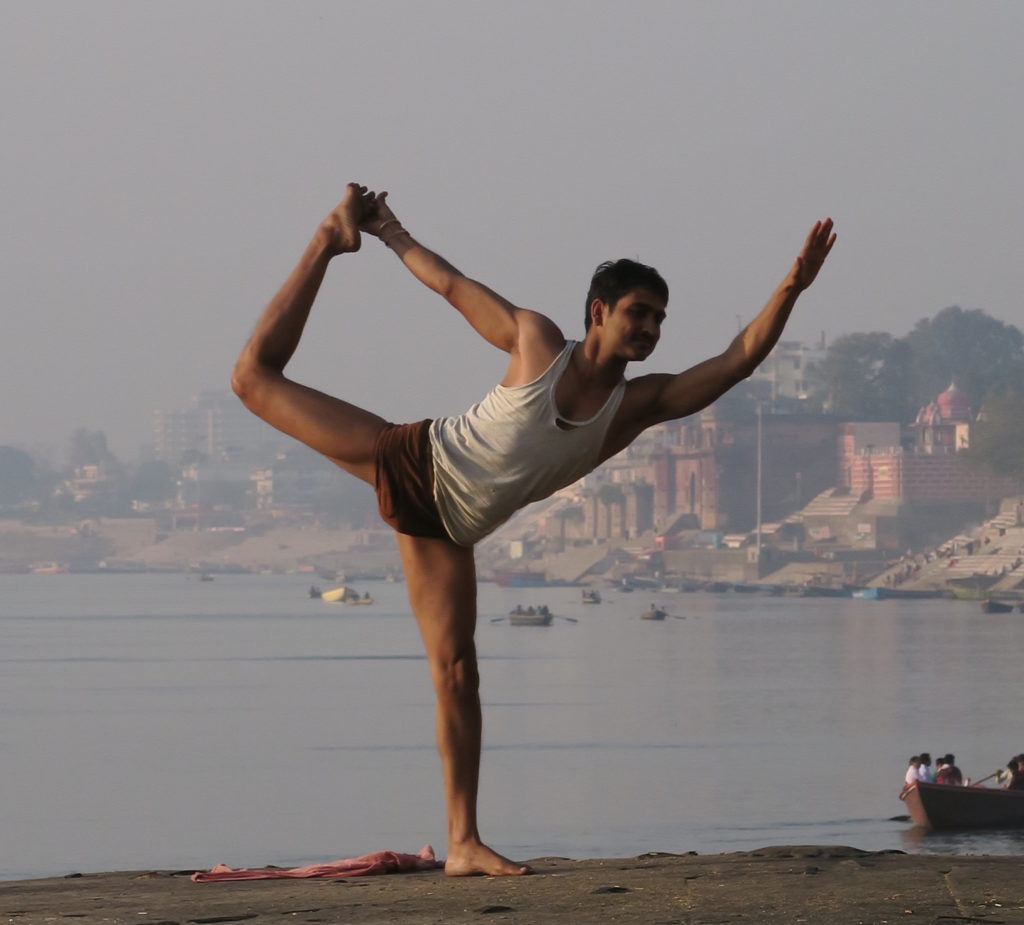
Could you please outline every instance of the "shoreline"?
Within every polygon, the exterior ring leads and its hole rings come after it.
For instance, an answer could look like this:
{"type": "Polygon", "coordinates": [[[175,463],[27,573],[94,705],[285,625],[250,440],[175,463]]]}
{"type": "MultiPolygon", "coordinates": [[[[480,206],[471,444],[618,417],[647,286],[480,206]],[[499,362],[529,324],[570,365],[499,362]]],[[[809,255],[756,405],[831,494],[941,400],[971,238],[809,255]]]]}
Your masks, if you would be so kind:
{"type": "Polygon", "coordinates": [[[132,923],[295,922],[341,922],[363,925],[478,922],[565,923],[596,925],[625,922],[698,925],[734,921],[765,923],[877,923],[901,921],[1024,923],[1024,856],[912,855],[897,851],[867,852],[844,846],[779,846],[751,851],[712,855],[651,853],[632,858],[576,859],[547,857],[528,860],[537,873],[524,877],[447,878],[440,871],[354,878],[193,883],[187,871],[126,871],[0,882],[0,913],[22,925],[72,918],[84,925],[132,923]]]}

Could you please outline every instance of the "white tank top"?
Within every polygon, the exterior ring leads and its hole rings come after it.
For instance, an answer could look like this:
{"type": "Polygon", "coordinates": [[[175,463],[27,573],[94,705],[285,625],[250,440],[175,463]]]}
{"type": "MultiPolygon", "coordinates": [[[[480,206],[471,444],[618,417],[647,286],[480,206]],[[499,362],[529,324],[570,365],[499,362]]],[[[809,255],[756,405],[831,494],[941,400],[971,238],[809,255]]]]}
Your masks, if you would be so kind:
{"type": "Polygon", "coordinates": [[[463,415],[433,420],[429,430],[434,466],[434,495],[443,524],[454,543],[472,546],[527,504],[545,498],[582,477],[596,467],[607,430],[622,398],[626,382],[619,382],[601,409],[587,421],[570,421],[559,415],[555,400],[555,388],[569,362],[577,342],[571,340],[543,374],[530,383],[513,387],[497,386],[463,415]]]}

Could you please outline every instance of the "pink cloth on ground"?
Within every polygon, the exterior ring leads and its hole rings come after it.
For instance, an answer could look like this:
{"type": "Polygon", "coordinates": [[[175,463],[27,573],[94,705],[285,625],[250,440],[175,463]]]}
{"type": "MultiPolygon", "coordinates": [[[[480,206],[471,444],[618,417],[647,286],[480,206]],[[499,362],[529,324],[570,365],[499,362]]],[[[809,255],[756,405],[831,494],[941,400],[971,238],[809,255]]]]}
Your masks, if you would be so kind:
{"type": "Polygon", "coordinates": [[[444,868],[444,861],[436,859],[432,846],[426,844],[416,855],[386,851],[375,852],[355,858],[341,859],[327,863],[289,869],[264,868],[258,869],[233,869],[223,864],[216,865],[208,872],[195,872],[190,879],[196,882],[230,881],[266,879],[327,877],[335,878],[429,870],[444,868]]]}

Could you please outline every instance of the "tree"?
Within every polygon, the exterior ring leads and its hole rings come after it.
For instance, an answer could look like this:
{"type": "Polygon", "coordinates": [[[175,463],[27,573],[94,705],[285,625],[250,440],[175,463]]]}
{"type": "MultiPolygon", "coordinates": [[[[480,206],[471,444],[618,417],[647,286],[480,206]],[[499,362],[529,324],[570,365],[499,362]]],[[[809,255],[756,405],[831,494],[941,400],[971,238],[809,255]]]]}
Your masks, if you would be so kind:
{"type": "Polygon", "coordinates": [[[971,444],[966,454],[968,460],[987,469],[995,475],[1006,476],[1024,480],[1024,391],[1009,390],[1001,394],[989,397],[984,405],[978,421],[971,429],[971,444]]]}
{"type": "Polygon", "coordinates": [[[36,488],[36,478],[35,465],[30,455],[24,451],[10,446],[0,446],[0,504],[11,505],[29,500],[34,497],[36,488]]]}
{"type": "Polygon", "coordinates": [[[131,484],[130,489],[131,500],[135,500],[147,502],[160,502],[174,499],[177,490],[175,470],[167,463],[160,460],[143,462],[137,470],[131,484]]]}
{"type": "Polygon", "coordinates": [[[827,412],[846,420],[905,421],[912,420],[918,408],[907,394],[908,345],[884,332],[852,333],[839,337],[831,344],[823,361],[809,370],[813,399],[827,412]]]}
{"type": "Polygon", "coordinates": [[[69,450],[68,461],[72,468],[77,468],[89,465],[97,465],[114,462],[115,458],[109,450],[105,434],[101,431],[93,431],[83,427],[75,430],[72,435],[69,450]]]}
{"type": "Polygon", "coordinates": [[[905,339],[909,348],[910,370],[910,391],[918,408],[930,402],[954,380],[958,388],[964,392],[975,410],[980,408],[988,396],[1011,390],[1024,392],[1024,336],[1018,328],[993,318],[980,309],[966,310],[954,306],[942,310],[932,318],[919,320],[905,339]]]}

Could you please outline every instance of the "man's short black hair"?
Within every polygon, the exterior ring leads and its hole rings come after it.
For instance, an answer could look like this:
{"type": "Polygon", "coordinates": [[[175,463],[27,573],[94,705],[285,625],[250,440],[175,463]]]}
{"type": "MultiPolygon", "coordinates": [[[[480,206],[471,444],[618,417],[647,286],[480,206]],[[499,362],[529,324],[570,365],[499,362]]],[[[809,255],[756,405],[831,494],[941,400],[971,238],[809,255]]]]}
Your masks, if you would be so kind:
{"type": "Polygon", "coordinates": [[[629,259],[620,259],[615,261],[605,261],[597,267],[592,278],[586,301],[585,316],[585,330],[589,330],[591,323],[590,306],[595,299],[599,299],[611,308],[624,296],[635,289],[646,288],[657,294],[667,305],[668,299],[668,285],[655,268],[629,259]]]}

